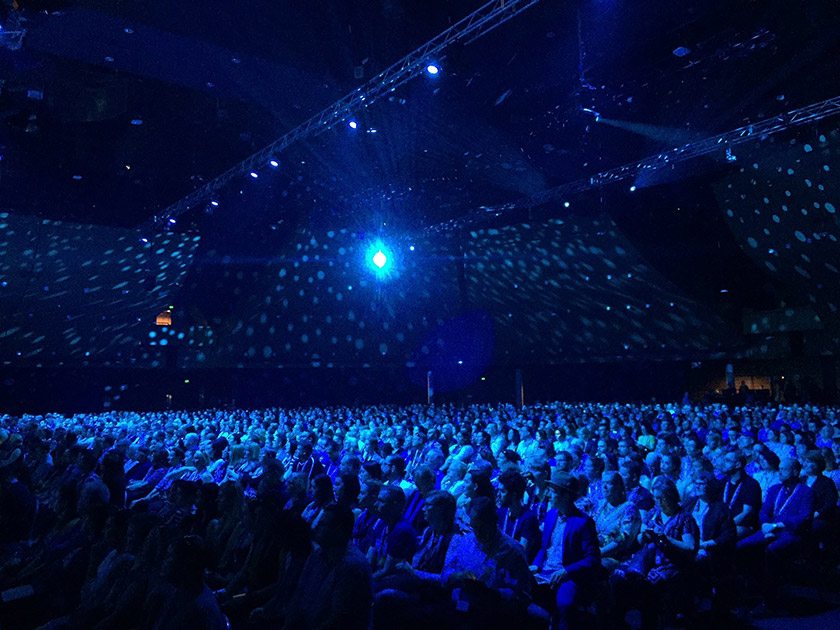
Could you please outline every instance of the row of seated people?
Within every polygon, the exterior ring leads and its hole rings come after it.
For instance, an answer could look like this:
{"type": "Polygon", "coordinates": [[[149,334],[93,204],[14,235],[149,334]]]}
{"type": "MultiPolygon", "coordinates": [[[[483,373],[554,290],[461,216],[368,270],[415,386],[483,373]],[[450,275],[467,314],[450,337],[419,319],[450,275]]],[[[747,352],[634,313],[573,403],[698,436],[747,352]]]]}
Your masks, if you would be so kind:
{"type": "Polygon", "coordinates": [[[226,614],[236,627],[368,627],[372,600],[375,626],[449,624],[458,610],[476,623],[509,618],[512,623],[568,627],[580,610],[594,604],[611,624],[620,624],[629,609],[639,609],[645,626],[657,624],[662,602],[704,591],[719,595],[735,573],[762,576],[759,585],[769,602],[796,557],[814,549],[833,550],[837,533],[836,416],[833,409],[742,409],[567,405],[559,403],[519,411],[508,408],[397,408],[240,412],[162,415],[5,418],[0,440],[1,519],[0,536],[0,620],[35,620],[56,627],[179,627],[185,613],[213,628],[226,614]]]}

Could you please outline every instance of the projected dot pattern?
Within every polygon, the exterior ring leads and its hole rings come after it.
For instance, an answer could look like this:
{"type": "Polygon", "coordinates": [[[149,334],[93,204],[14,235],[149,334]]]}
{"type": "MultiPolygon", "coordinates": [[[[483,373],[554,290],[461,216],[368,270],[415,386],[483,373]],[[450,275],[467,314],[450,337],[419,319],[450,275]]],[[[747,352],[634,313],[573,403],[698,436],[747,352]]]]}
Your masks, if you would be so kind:
{"type": "Polygon", "coordinates": [[[166,235],[150,238],[148,243],[142,243],[134,231],[95,226],[70,224],[2,213],[0,219],[0,297],[6,314],[0,328],[0,342],[4,364],[26,364],[45,365],[86,363],[100,365],[160,365],[162,359],[145,343],[148,330],[156,314],[169,305],[172,291],[183,280],[199,241],[198,237],[166,235]]]}
{"type": "Polygon", "coordinates": [[[840,187],[837,170],[840,163],[840,130],[816,132],[811,126],[795,137],[773,142],[767,141],[742,152],[738,160],[743,163],[737,172],[723,181],[716,191],[731,227],[741,241],[743,249],[769,274],[782,282],[790,292],[829,317],[836,316],[840,307],[840,187]]]}
{"type": "Polygon", "coordinates": [[[291,249],[259,265],[223,258],[221,266],[208,265],[218,276],[194,277],[193,292],[221,296],[225,313],[202,313],[209,326],[189,331],[175,327],[156,333],[184,349],[179,356],[186,366],[251,365],[328,367],[346,365],[450,363],[454,365],[546,357],[557,359],[592,359],[639,355],[707,353],[735,341],[731,330],[717,317],[686,298],[648,267],[608,218],[586,218],[473,232],[461,246],[452,235],[436,235],[423,241],[393,244],[394,278],[382,283],[370,271],[370,241],[347,230],[299,234],[291,249]]]}
{"type": "Polygon", "coordinates": [[[709,351],[734,342],[733,332],[716,316],[683,296],[644,262],[608,218],[575,217],[572,222],[557,220],[542,224],[524,225],[474,232],[466,256],[472,271],[468,272],[470,301],[494,314],[498,346],[509,349],[513,355],[583,360],[659,354],[678,356],[709,351]]]}
{"type": "Polygon", "coordinates": [[[351,363],[365,365],[407,362],[419,343],[456,312],[459,304],[457,281],[453,263],[437,243],[413,242],[414,252],[405,244],[395,244],[388,249],[387,268],[393,269],[385,282],[370,270],[375,268],[370,251],[371,240],[345,229],[318,233],[298,232],[291,247],[273,259],[254,264],[222,257],[215,266],[211,258],[208,273],[193,275],[192,293],[225,296],[224,305],[211,304],[200,314],[208,326],[187,332],[181,358],[186,366],[241,366],[252,365],[330,367],[351,363]]]}

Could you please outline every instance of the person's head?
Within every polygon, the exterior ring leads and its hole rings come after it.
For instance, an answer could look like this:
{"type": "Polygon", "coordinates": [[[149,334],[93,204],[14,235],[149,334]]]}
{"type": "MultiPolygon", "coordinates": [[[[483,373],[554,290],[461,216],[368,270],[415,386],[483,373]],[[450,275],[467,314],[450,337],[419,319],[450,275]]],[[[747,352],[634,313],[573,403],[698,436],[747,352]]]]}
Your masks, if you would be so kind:
{"type": "Polygon", "coordinates": [[[522,474],[515,470],[509,469],[502,472],[498,479],[500,487],[500,498],[502,507],[508,507],[520,504],[523,500],[526,489],[526,481],[522,474]]]}
{"type": "Polygon", "coordinates": [[[595,456],[586,457],[583,473],[590,482],[596,481],[601,478],[602,475],[605,468],[605,462],[601,457],[595,456]]]}
{"type": "Polygon", "coordinates": [[[783,483],[790,482],[796,479],[798,479],[801,473],[801,466],[798,460],[791,458],[785,458],[781,460],[779,468],[779,478],[783,483]]]}
{"type": "Polygon", "coordinates": [[[301,472],[294,472],[288,476],[286,485],[288,494],[293,498],[297,499],[305,496],[307,491],[308,483],[307,476],[301,472]]]}
{"type": "Polygon", "coordinates": [[[385,522],[393,524],[400,520],[405,510],[405,494],[400,488],[393,486],[385,485],[380,488],[374,508],[379,517],[383,519],[385,522]]]}
{"type": "Polygon", "coordinates": [[[296,456],[299,461],[303,461],[308,459],[312,456],[313,448],[313,444],[306,439],[298,444],[298,447],[296,452],[296,456]]]}
{"type": "Polygon", "coordinates": [[[430,493],[426,498],[423,507],[424,516],[429,526],[437,533],[445,533],[450,531],[454,528],[457,502],[454,496],[445,491],[440,490],[430,493]]]}
{"type": "Polygon", "coordinates": [[[700,456],[702,449],[702,442],[698,436],[694,433],[691,433],[684,438],[683,443],[687,456],[693,458],[700,456]]]}
{"type": "Polygon", "coordinates": [[[379,493],[379,492],[383,485],[381,481],[373,479],[368,479],[361,483],[358,502],[360,507],[364,509],[373,509],[376,503],[379,493]]]}
{"type": "Polygon", "coordinates": [[[492,500],[486,497],[478,497],[470,502],[469,511],[470,525],[478,542],[480,547],[488,547],[495,541],[499,534],[498,525],[498,517],[496,507],[492,500]]]}
{"type": "Polygon", "coordinates": [[[638,461],[631,459],[624,459],[619,464],[619,471],[625,483],[625,487],[631,489],[636,488],[639,484],[642,471],[642,466],[638,461]]]}
{"type": "Polygon", "coordinates": [[[336,502],[338,502],[353,507],[358,503],[361,487],[358,476],[354,474],[341,473],[336,476],[334,483],[334,493],[336,502]]]}
{"type": "Polygon", "coordinates": [[[746,458],[742,451],[735,448],[729,448],[726,452],[723,458],[723,468],[722,472],[727,475],[731,475],[740,474],[746,465],[746,458]]]}
{"type": "Polygon", "coordinates": [[[626,491],[624,481],[621,475],[615,471],[608,471],[603,475],[602,482],[602,487],[605,499],[612,505],[616,506],[622,503],[626,500],[626,491]]]}
{"type": "Polygon", "coordinates": [[[664,513],[669,516],[674,514],[679,510],[680,504],[680,496],[674,481],[667,477],[663,476],[655,477],[651,487],[651,490],[656,506],[664,513]]]}
{"type": "Polygon", "coordinates": [[[333,484],[331,478],[325,474],[320,474],[311,478],[309,483],[312,496],[314,502],[319,505],[324,505],[333,501],[334,497],[333,488],[333,484]]]}
{"type": "Polygon", "coordinates": [[[353,512],[348,506],[340,504],[331,504],[324,507],[321,516],[318,520],[312,535],[313,541],[324,550],[329,551],[345,549],[352,536],[354,524],[353,512]]]}
{"type": "Polygon", "coordinates": [[[382,472],[386,479],[396,480],[400,480],[405,476],[406,464],[405,459],[398,455],[391,455],[387,457],[382,465],[382,472]]]}
{"type": "Polygon", "coordinates": [[[192,451],[192,464],[198,471],[202,471],[206,469],[209,463],[209,459],[206,453],[200,450],[192,451]]]}
{"type": "Polygon", "coordinates": [[[661,474],[674,478],[679,477],[681,470],[681,458],[675,452],[668,452],[661,457],[660,464],[660,468],[661,474]]]}
{"type": "Polygon", "coordinates": [[[378,462],[364,462],[360,471],[360,480],[363,484],[366,480],[371,479],[380,481],[384,480],[384,477],[382,468],[378,462]]]}
{"type": "Polygon", "coordinates": [[[765,471],[779,471],[780,459],[771,449],[764,445],[761,445],[758,453],[757,460],[761,469],[765,471]]]}
{"type": "Polygon", "coordinates": [[[713,473],[706,471],[702,471],[694,476],[694,485],[698,496],[707,502],[713,501],[717,496],[717,492],[718,486],[716,478],[713,473]]]}
{"type": "Polygon", "coordinates": [[[549,501],[552,507],[563,513],[567,512],[573,505],[577,498],[579,487],[577,478],[570,474],[558,468],[554,468],[550,479],[547,483],[549,501]]]}
{"type": "Polygon", "coordinates": [[[827,471],[834,471],[837,465],[836,462],[836,458],[832,449],[827,447],[822,447],[824,448],[819,449],[824,459],[826,464],[825,469],[827,471]]]}
{"type": "Polygon", "coordinates": [[[418,467],[414,472],[414,482],[421,495],[425,497],[435,489],[436,480],[436,476],[434,472],[430,467],[424,465],[418,467]]]}
{"type": "Polygon", "coordinates": [[[489,466],[474,466],[469,469],[466,479],[466,495],[471,498],[482,496],[493,498],[495,493],[491,481],[491,477],[492,471],[489,466]]]}
{"type": "Polygon", "coordinates": [[[617,448],[617,454],[619,458],[623,458],[628,457],[634,452],[634,448],[632,442],[629,438],[623,437],[618,441],[617,448]]]}
{"type": "Polygon", "coordinates": [[[339,470],[340,474],[350,474],[359,475],[362,465],[360,457],[354,453],[346,453],[341,459],[339,466],[339,470]]]}
{"type": "Polygon", "coordinates": [[[562,451],[557,454],[555,458],[556,462],[556,468],[568,473],[572,471],[574,467],[574,457],[570,452],[566,451],[562,451]]]}
{"type": "Polygon", "coordinates": [[[806,476],[819,476],[826,470],[826,462],[824,456],[820,451],[815,449],[807,452],[804,457],[802,462],[803,472],[806,476]]]}

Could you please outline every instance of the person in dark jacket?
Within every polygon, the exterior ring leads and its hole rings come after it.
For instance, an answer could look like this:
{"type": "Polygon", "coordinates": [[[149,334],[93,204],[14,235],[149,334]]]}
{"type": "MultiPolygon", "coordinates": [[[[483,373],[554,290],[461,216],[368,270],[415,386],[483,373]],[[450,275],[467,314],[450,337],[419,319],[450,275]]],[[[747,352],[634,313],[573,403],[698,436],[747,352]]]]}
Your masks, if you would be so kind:
{"type": "Polygon", "coordinates": [[[688,500],[684,506],[685,511],[691,514],[699,528],[699,549],[697,559],[700,565],[713,575],[719,575],[731,562],[736,542],[736,527],[728,506],[720,500],[717,481],[712,473],[704,471],[695,476],[694,483],[699,495],[688,500]]]}
{"type": "Polygon", "coordinates": [[[551,509],[546,513],[541,547],[535,559],[538,582],[547,583],[555,590],[557,628],[570,628],[572,615],[576,609],[592,598],[595,584],[600,573],[601,565],[600,548],[594,521],[573,505],[579,491],[576,477],[555,468],[547,484],[551,509]]]}

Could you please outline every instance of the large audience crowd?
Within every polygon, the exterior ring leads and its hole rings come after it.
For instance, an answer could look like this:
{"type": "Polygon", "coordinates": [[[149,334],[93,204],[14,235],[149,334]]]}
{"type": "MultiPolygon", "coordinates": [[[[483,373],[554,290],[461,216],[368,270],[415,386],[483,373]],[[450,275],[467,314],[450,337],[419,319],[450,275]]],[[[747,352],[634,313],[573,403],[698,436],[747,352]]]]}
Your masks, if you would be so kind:
{"type": "Polygon", "coordinates": [[[733,407],[718,405],[549,403],[522,407],[487,405],[184,411],[0,417],[0,626],[59,628],[321,628],[500,627],[621,627],[629,618],[648,628],[690,617],[702,608],[723,615],[745,603],[774,606],[783,587],[801,573],[837,569],[840,409],[800,405],[733,407]]]}

